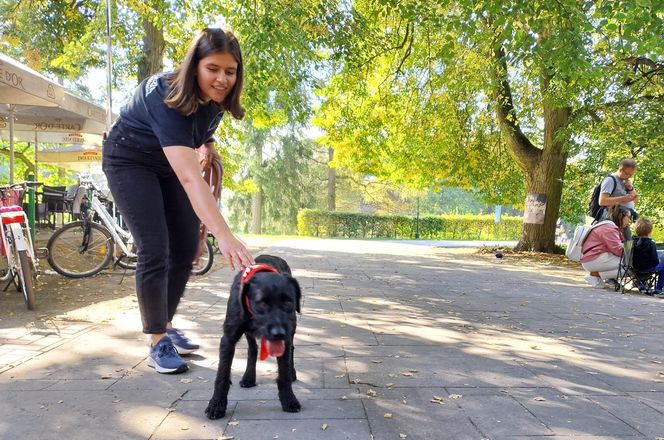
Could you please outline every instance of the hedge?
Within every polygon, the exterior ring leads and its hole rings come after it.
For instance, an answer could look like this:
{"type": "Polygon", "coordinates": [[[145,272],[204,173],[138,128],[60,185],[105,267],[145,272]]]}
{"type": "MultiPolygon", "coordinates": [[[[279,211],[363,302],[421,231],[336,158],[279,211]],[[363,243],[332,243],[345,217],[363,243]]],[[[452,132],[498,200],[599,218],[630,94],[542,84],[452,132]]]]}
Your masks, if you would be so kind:
{"type": "MultiPolygon", "coordinates": [[[[376,215],[342,212],[333,212],[305,209],[298,212],[298,235],[303,236],[355,238],[381,238],[414,239],[417,225],[417,217],[398,215],[376,215]]],[[[419,239],[456,240],[516,240],[520,237],[522,230],[522,217],[503,216],[500,223],[494,223],[494,215],[439,215],[419,217],[419,239]]]]}

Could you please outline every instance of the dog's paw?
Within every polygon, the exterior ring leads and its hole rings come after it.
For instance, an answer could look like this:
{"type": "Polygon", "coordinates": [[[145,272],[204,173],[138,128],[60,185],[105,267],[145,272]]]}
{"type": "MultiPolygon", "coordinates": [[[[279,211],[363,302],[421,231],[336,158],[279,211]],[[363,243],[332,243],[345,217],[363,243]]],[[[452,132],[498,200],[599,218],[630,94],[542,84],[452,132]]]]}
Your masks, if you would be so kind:
{"type": "Polygon", "coordinates": [[[299,412],[301,409],[301,405],[295,396],[291,398],[285,399],[281,401],[281,403],[283,411],[292,413],[299,412]]]}
{"type": "Polygon", "coordinates": [[[240,381],[239,383],[241,387],[246,388],[256,387],[256,381],[255,377],[251,378],[247,378],[243,377],[240,381]]]}
{"type": "Polygon", "coordinates": [[[209,419],[213,420],[225,417],[227,406],[227,399],[211,399],[205,411],[205,413],[209,419]]]}

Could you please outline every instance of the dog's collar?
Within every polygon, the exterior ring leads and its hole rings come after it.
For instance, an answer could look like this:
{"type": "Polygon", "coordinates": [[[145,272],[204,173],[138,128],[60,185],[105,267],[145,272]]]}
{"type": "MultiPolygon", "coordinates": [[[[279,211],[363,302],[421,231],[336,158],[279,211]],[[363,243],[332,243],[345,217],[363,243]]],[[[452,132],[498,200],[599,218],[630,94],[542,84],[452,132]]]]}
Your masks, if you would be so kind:
{"type": "Polygon", "coordinates": [[[272,267],[268,265],[262,264],[254,264],[256,265],[247,266],[242,272],[240,280],[240,294],[243,296],[244,302],[252,319],[254,314],[251,308],[248,296],[244,295],[244,285],[250,281],[253,276],[257,273],[262,272],[279,272],[272,267]]]}
{"type": "Polygon", "coordinates": [[[250,281],[250,280],[256,273],[261,272],[268,271],[273,272],[277,272],[277,270],[270,266],[265,264],[256,264],[245,267],[242,273],[241,278],[241,283],[244,284],[250,281]]]}

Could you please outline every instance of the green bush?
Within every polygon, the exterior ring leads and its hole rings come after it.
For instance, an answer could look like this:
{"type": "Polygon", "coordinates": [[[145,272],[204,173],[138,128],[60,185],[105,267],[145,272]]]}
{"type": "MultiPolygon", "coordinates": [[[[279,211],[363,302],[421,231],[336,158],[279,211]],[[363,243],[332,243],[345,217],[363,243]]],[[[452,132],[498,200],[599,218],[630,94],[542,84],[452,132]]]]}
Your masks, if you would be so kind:
{"type": "Polygon", "coordinates": [[[495,224],[493,215],[445,215],[420,217],[419,224],[416,218],[411,216],[393,215],[387,216],[340,212],[330,212],[315,210],[305,209],[298,212],[298,235],[303,236],[355,238],[391,238],[414,239],[419,225],[419,239],[456,240],[515,240],[519,238],[522,230],[522,217],[502,216],[501,223],[495,224]]]}

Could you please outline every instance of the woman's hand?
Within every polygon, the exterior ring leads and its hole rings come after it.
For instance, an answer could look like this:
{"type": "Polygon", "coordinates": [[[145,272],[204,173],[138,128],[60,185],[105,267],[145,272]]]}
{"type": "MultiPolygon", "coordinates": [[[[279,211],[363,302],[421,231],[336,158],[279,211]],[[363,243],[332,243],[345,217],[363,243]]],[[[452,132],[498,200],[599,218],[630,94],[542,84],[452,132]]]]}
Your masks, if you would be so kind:
{"type": "Polygon", "coordinates": [[[240,269],[247,266],[255,264],[255,262],[251,254],[246,247],[243,242],[236,237],[231,233],[226,234],[219,234],[222,236],[216,236],[219,246],[220,252],[228,262],[231,270],[235,270],[236,266],[235,263],[237,263],[237,268],[240,269]]]}
{"type": "Polygon", "coordinates": [[[220,154],[216,150],[214,146],[214,142],[210,142],[205,144],[204,144],[199,148],[197,150],[198,155],[200,164],[202,169],[206,169],[212,164],[212,159],[216,157],[220,162],[221,160],[220,154]]]}

